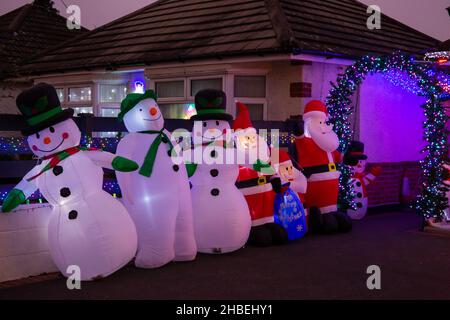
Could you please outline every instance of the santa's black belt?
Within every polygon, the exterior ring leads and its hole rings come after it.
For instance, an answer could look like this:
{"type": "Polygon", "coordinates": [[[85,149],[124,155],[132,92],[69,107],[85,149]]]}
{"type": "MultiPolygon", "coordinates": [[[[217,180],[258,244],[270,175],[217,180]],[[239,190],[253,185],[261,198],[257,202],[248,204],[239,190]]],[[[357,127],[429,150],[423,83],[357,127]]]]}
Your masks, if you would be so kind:
{"type": "Polygon", "coordinates": [[[270,183],[269,180],[270,176],[262,176],[262,177],[251,179],[243,181],[236,182],[235,184],[238,189],[248,188],[256,186],[264,185],[268,183],[270,183]]]}
{"type": "Polygon", "coordinates": [[[321,173],[329,172],[333,172],[337,170],[336,165],[335,163],[330,163],[326,165],[315,166],[309,167],[304,167],[302,171],[306,178],[309,178],[311,175],[321,173]]]}

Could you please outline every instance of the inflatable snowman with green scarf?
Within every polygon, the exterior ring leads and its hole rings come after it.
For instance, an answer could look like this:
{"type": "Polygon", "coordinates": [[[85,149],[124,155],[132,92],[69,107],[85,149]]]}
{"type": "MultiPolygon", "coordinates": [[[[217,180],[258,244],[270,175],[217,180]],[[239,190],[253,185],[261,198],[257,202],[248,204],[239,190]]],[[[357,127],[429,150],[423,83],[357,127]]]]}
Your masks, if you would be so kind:
{"type": "Polygon", "coordinates": [[[136,225],[138,233],[138,250],[135,261],[136,267],[149,268],[156,268],[173,261],[189,261],[195,259],[197,250],[194,235],[191,197],[189,184],[185,165],[176,158],[170,134],[164,127],[164,119],[156,101],[156,94],[149,89],[144,94],[130,93],[122,102],[119,120],[123,120],[129,133],[120,141],[117,150],[117,154],[135,160],[140,166],[140,170],[127,175],[118,173],[117,177],[124,199],[124,203],[133,219],[136,225]]]}
{"type": "Polygon", "coordinates": [[[3,204],[2,212],[10,212],[38,189],[52,206],[52,212],[48,228],[48,241],[50,253],[57,267],[64,275],[69,276],[68,266],[78,266],[80,271],[80,280],[91,280],[107,276],[128,263],[135,255],[137,248],[137,233],[133,222],[123,205],[102,189],[103,173],[101,167],[127,172],[135,170],[139,167],[135,162],[106,152],[79,147],[81,133],[72,118],[73,109],[62,110],[55,88],[42,82],[17,96],[17,104],[28,125],[21,132],[27,136],[28,144],[33,153],[40,158],[39,162],[8,195],[3,204]]]}
{"type": "Polygon", "coordinates": [[[235,185],[239,172],[239,165],[251,168],[259,172],[274,174],[273,168],[265,162],[269,157],[268,153],[262,157],[258,154],[249,155],[246,149],[241,148],[235,143],[236,137],[231,131],[230,124],[233,118],[225,112],[226,96],[222,90],[205,89],[197,93],[195,97],[195,105],[197,114],[190,118],[194,120],[193,139],[194,145],[188,165],[189,173],[191,177],[195,235],[199,252],[217,254],[230,252],[243,248],[249,236],[251,225],[251,217],[247,203],[243,195],[235,185]]]}

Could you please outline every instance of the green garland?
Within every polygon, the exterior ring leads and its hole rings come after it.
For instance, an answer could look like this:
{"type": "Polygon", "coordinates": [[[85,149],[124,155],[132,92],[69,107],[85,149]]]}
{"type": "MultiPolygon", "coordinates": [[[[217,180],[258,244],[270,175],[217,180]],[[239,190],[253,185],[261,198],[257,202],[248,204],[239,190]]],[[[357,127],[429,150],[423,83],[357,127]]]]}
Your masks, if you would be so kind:
{"type": "MultiPolygon", "coordinates": [[[[367,74],[380,73],[388,73],[392,70],[405,73],[417,84],[414,91],[418,95],[426,97],[427,101],[422,107],[425,113],[426,119],[424,123],[424,140],[428,143],[422,151],[426,156],[420,163],[422,174],[422,190],[415,201],[414,206],[417,212],[427,218],[432,217],[442,217],[444,209],[448,206],[443,183],[443,163],[448,153],[446,124],[447,118],[445,111],[441,103],[443,93],[436,76],[436,71],[433,66],[416,63],[414,57],[397,52],[391,55],[378,57],[374,56],[366,56],[359,59],[346,69],[345,73],[339,76],[336,84],[331,83],[332,87],[327,98],[327,104],[330,116],[330,121],[334,126],[334,130],[340,138],[340,151],[345,152],[349,147],[353,134],[349,121],[349,117],[352,113],[351,100],[352,96],[367,74]]],[[[342,173],[340,179],[339,205],[341,209],[355,208],[353,187],[350,182],[351,170],[349,166],[340,163],[339,169],[342,173]]],[[[410,92],[412,88],[407,88],[410,92]]]]}

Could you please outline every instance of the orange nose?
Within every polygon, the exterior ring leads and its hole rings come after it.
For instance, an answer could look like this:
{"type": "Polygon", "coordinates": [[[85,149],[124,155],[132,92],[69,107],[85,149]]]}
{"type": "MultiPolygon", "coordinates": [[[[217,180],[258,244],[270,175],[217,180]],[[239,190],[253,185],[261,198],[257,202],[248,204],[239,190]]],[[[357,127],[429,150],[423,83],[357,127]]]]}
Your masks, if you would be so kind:
{"type": "Polygon", "coordinates": [[[149,111],[149,112],[151,116],[155,116],[157,113],[158,112],[156,108],[152,107],[149,111]]]}
{"type": "Polygon", "coordinates": [[[43,140],[44,144],[50,144],[51,143],[51,139],[49,137],[45,137],[43,140]]]}

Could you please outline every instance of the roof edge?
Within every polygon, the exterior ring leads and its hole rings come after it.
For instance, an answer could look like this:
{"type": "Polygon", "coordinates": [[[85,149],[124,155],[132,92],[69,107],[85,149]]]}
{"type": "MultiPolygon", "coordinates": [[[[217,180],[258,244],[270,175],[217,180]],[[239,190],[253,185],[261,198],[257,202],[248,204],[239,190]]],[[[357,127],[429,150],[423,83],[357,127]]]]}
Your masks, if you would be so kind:
{"type": "Polygon", "coordinates": [[[13,19],[8,27],[8,31],[12,32],[16,32],[19,29],[23,22],[30,12],[32,8],[32,4],[26,4],[20,8],[20,12],[13,19]]]}

